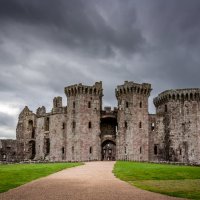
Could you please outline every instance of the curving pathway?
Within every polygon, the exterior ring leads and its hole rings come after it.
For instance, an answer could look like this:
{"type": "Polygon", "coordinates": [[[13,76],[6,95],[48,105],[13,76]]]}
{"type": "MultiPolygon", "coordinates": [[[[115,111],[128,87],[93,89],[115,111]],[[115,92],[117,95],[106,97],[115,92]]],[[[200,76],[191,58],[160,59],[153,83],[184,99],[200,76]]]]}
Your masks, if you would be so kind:
{"type": "Polygon", "coordinates": [[[118,179],[112,174],[112,170],[115,162],[89,162],[82,166],[81,166],[64,170],[51,175],[47,177],[41,178],[19,187],[11,190],[7,192],[0,194],[0,200],[145,200],[177,200],[181,198],[175,198],[162,195],[142,190],[132,186],[127,183],[122,181],[118,179]]]}

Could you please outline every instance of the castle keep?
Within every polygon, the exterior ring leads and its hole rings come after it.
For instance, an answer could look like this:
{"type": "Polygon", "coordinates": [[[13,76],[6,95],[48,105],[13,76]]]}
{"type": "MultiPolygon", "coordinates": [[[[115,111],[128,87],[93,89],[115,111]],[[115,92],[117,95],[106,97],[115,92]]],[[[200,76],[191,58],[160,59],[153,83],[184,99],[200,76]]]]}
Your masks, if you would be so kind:
{"type": "Polygon", "coordinates": [[[50,113],[47,112],[44,106],[38,108],[35,114],[26,106],[20,114],[16,131],[16,140],[0,140],[0,161],[7,161],[33,160],[48,161],[81,161],[104,160],[123,160],[146,161],[168,161],[188,163],[200,164],[200,89],[186,89],[168,90],[158,95],[154,100],[154,104],[156,108],[156,114],[148,114],[148,99],[152,90],[150,84],[146,83],[141,84],[125,81],[124,85],[119,85],[115,90],[116,97],[118,102],[118,107],[113,109],[109,107],[102,108],[102,99],[103,95],[102,82],[97,82],[92,86],[87,86],[79,84],[66,87],[64,91],[67,97],[67,106],[64,106],[61,97],[55,97],[53,100],[53,107],[50,113]]]}

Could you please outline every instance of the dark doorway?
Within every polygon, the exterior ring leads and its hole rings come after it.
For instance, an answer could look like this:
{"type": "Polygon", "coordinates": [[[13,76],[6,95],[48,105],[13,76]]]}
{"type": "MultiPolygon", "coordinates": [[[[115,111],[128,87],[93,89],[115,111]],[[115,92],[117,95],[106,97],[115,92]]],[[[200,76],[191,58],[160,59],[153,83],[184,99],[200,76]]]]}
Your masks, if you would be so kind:
{"type": "Polygon", "coordinates": [[[113,141],[107,140],[103,142],[102,145],[102,160],[105,160],[110,161],[115,160],[116,154],[116,145],[113,141]]]}

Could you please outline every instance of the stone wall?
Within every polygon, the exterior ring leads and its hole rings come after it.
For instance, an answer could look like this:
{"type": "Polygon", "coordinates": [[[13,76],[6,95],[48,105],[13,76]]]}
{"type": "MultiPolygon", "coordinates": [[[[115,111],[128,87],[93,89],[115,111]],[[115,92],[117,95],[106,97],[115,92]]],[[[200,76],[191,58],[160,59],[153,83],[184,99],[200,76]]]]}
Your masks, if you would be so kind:
{"type": "Polygon", "coordinates": [[[148,98],[150,94],[151,90],[151,85],[146,83],[141,84],[137,84],[133,82],[129,82],[125,81],[124,85],[118,86],[116,90],[116,95],[118,102],[118,118],[117,116],[118,124],[117,149],[117,159],[124,160],[130,160],[147,161],[149,153],[149,142],[148,133],[149,129],[148,124],[148,98]]]}
{"type": "Polygon", "coordinates": [[[97,82],[92,86],[84,86],[81,84],[70,86],[65,88],[65,92],[67,97],[67,130],[66,159],[71,161],[72,160],[78,161],[97,160],[101,160],[100,130],[100,121],[102,105],[102,95],[103,97],[102,82],[97,82]]]}
{"type": "Polygon", "coordinates": [[[163,155],[165,160],[173,161],[177,162],[194,163],[200,163],[200,156],[199,158],[200,152],[199,145],[200,139],[199,141],[200,133],[200,89],[181,89],[177,90],[171,90],[163,92],[159,96],[154,99],[154,103],[156,107],[156,114],[161,117],[163,122],[164,136],[164,146],[163,155]]]}

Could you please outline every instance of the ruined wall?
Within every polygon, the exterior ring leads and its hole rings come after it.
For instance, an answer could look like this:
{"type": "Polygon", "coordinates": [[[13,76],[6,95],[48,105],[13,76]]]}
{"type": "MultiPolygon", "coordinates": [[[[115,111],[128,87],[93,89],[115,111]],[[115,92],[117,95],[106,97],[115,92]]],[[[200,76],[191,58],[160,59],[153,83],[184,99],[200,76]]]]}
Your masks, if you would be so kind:
{"type": "Polygon", "coordinates": [[[116,95],[118,102],[118,118],[117,116],[118,124],[117,147],[117,159],[124,160],[129,160],[148,161],[149,152],[149,146],[148,141],[149,143],[148,133],[149,129],[148,124],[148,98],[150,94],[151,89],[151,85],[146,83],[140,84],[125,81],[124,85],[118,86],[116,90],[116,95]]]}
{"type": "Polygon", "coordinates": [[[33,159],[35,156],[35,140],[36,136],[35,132],[36,126],[36,116],[32,111],[31,112],[27,106],[26,106],[19,115],[18,122],[16,130],[16,137],[18,144],[18,152],[22,152],[19,154],[21,155],[21,159],[33,159]]]}
{"type": "Polygon", "coordinates": [[[194,163],[200,163],[200,148],[199,150],[200,136],[200,89],[179,89],[177,90],[171,90],[163,92],[159,96],[154,99],[154,103],[156,107],[156,112],[157,116],[160,116],[160,119],[163,125],[160,124],[159,128],[163,128],[162,132],[164,133],[163,137],[164,141],[163,156],[165,160],[173,161],[177,162],[194,163]]]}
{"type": "Polygon", "coordinates": [[[16,140],[8,139],[6,139],[2,140],[4,139],[0,140],[0,161],[9,162],[14,162],[19,161],[20,158],[19,157],[17,150],[17,142],[16,140]]]}
{"type": "Polygon", "coordinates": [[[67,97],[67,115],[66,146],[66,159],[71,161],[72,160],[78,161],[97,160],[101,159],[100,134],[100,117],[102,105],[102,94],[103,96],[102,83],[97,81],[94,86],[84,86],[81,84],[70,86],[65,88],[65,93],[67,97]]]}
{"type": "Polygon", "coordinates": [[[65,154],[66,144],[66,136],[65,129],[66,131],[67,113],[67,108],[62,106],[62,98],[60,97],[55,97],[53,101],[53,108],[51,113],[46,113],[46,112],[45,108],[41,109],[42,108],[38,108],[37,112],[36,141],[36,154],[35,159],[37,160],[58,161],[65,160],[66,156],[65,154]]]}

